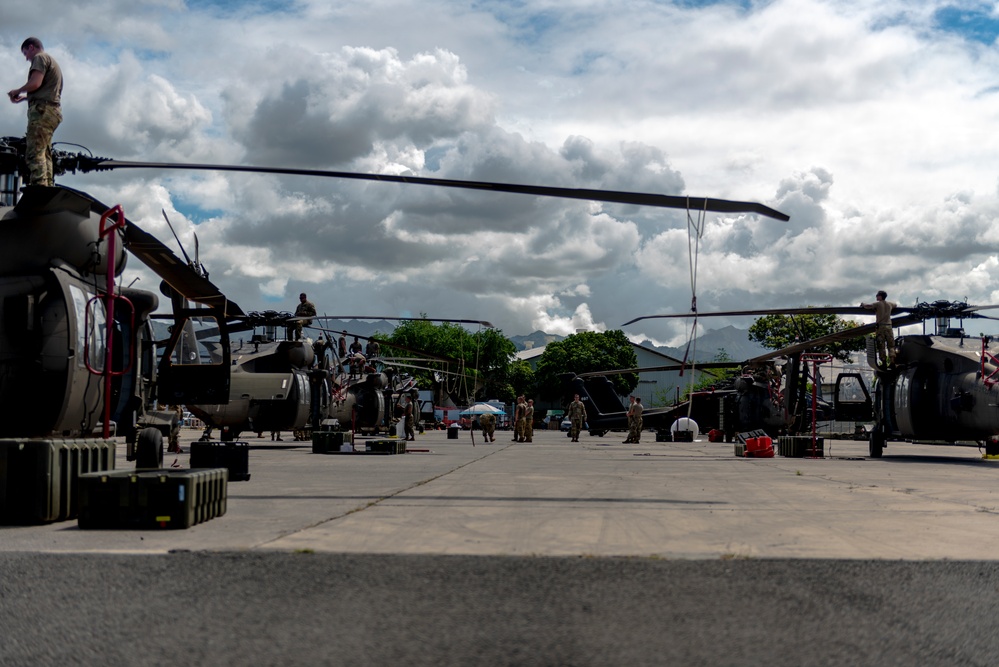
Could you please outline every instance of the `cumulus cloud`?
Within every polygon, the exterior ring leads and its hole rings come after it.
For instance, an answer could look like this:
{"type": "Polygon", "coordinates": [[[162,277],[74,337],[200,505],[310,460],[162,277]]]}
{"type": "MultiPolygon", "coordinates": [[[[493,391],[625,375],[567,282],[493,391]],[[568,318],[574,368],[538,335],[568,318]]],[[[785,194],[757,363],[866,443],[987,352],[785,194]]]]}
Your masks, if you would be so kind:
{"type": "MultiPolygon", "coordinates": [[[[325,312],[414,312],[495,320],[507,333],[613,328],[640,314],[687,311],[696,295],[699,310],[857,302],[883,287],[899,302],[940,298],[996,302],[999,199],[994,128],[999,57],[979,36],[940,26],[938,2],[794,0],[767,2],[667,2],[632,7],[618,3],[419,5],[398,0],[240,4],[97,0],[81,8],[40,0],[30,10],[10,8],[0,62],[16,84],[27,69],[17,50],[39,14],[50,17],[42,38],[66,71],[65,120],[55,138],[85,145],[96,154],[125,159],[251,164],[728,198],[764,202],[792,216],[789,223],[751,215],[707,215],[698,231],[694,212],[349,180],[223,173],[156,171],[66,176],[59,181],[86,189],[173,244],[159,209],[165,209],[189,251],[197,234],[201,257],[222,289],[247,310],[290,306],[304,288],[325,312]]],[[[686,324],[659,320],[629,330],[663,341],[687,337],[686,324]]],[[[7,104],[0,112],[8,136],[23,133],[24,107],[7,104]]]]}

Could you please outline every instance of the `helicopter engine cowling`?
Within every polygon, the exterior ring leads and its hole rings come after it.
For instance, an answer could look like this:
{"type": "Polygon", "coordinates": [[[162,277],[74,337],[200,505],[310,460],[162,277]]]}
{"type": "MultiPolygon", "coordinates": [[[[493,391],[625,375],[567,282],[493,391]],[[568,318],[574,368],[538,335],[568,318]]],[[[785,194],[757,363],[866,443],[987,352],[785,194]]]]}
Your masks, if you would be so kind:
{"type": "Polygon", "coordinates": [[[307,426],[310,410],[310,397],[307,374],[295,371],[285,373],[257,373],[233,372],[230,388],[230,398],[228,404],[188,404],[188,409],[206,423],[219,428],[227,428],[233,436],[246,430],[264,432],[293,430],[307,426]]]}
{"type": "MultiPolygon", "coordinates": [[[[226,430],[227,437],[234,437],[244,431],[284,431],[301,429],[308,425],[312,408],[308,373],[315,355],[310,344],[302,341],[242,342],[233,349],[228,401],[224,404],[188,404],[188,408],[208,425],[226,430]]],[[[206,349],[213,350],[215,344],[205,341],[206,349]]]]}
{"type": "Polygon", "coordinates": [[[385,373],[373,373],[367,375],[364,380],[351,385],[347,390],[343,400],[333,402],[330,407],[328,417],[339,420],[342,425],[350,425],[359,430],[372,430],[383,424],[386,413],[386,405],[385,392],[389,390],[389,379],[385,373]]]}
{"type": "MultiPolygon", "coordinates": [[[[17,206],[0,208],[0,275],[19,275],[40,273],[56,263],[63,262],[82,274],[106,275],[108,266],[108,243],[99,236],[101,212],[93,211],[91,201],[63,188],[28,187],[17,206]]],[[[115,273],[119,276],[125,267],[127,255],[125,251],[122,233],[119,229],[112,232],[118,236],[115,243],[115,273]]]]}
{"type": "Polygon", "coordinates": [[[310,343],[302,341],[284,343],[281,350],[287,357],[288,363],[293,367],[303,369],[311,368],[315,358],[315,353],[310,343]]]}
{"type": "Polygon", "coordinates": [[[896,378],[893,389],[893,405],[896,422],[902,437],[925,440],[941,440],[950,442],[960,440],[980,440],[999,433],[999,392],[984,385],[977,372],[941,373],[932,367],[924,365],[907,369],[896,378]]]}
{"type": "MultiPolygon", "coordinates": [[[[77,437],[94,433],[103,419],[104,382],[90,371],[102,371],[106,358],[106,311],[92,280],[83,280],[69,268],[53,268],[36,275],[0,278],[0,404],[8,418],[4,426],[6,433],[13,436],[41,437],[48,436],[77,437]]],[[[116,423],[118,432],[127,431],[138,406],[133,398],[137,394],[141,361],[137,354],[145,329],[142,322],[147,311],[155,307],[156,295],[139,290],[125,290],[136,312],[137,318],[124,305],[116,308],[113,329],[112,368],[116,373],[111,382],[111,419],[116,423]]]]}
{"type": "Polygon", "coordinates": [[[979,374],[981,361],[978,341],[962,337],[953,338],[922,335],[911,335],[898,338],[896,361],[904,367],[885,388],[888,394],[884,400],[891,404],[895,425],[902,438],[952,442],[960,440],[980,441],[999,434],[999,388],[988,389],[979,374]]]}

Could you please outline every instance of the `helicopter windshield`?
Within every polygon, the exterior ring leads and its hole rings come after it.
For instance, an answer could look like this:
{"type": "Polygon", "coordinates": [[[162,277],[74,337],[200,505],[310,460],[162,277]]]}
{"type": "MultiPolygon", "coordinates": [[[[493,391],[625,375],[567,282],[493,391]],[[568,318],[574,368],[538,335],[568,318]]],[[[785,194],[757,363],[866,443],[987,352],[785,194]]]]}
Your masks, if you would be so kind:
{"type": "Polygon", "coordinates": [[[214,316],[208,315],[188,318],[184,322],[181,334],[177,337],[169,354],[171,365],[218,365],[224,362],[222,356],[218,351],[218,342],[220,338],[220,333],[218,321],[214,316]]]}
{"type": "Polygon", "coordinates": [[[82,367],[86,365],[96,372],[103,372],[106,354],[107,327],[105,305],[100,299],[94,299],[78,286],[70,284],[68,289],[71,295],[77,323],[84,323],[76,328],[77,340],[76,349],[86,352],[77,356],[77,364],[82,367]]]}
{"type": "Polygon", "coordinates": [[[210,403],[223,404],[228,402],[230,357],[226,322],[215,310],[207,309],[202,312],[194,309],[181,312],[175,322],[171,336],[158,366],[158,396],[162,401],[172,403],[210,403]]]}

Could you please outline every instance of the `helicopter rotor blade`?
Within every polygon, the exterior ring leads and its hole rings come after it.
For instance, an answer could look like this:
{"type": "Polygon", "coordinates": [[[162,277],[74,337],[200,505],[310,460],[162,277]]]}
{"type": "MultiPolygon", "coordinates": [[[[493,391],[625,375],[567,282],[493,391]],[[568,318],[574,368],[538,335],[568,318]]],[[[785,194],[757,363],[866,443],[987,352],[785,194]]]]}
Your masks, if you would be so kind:
{"type": "MultiPolygon", "coordinates": [[[[807,351],[807,350],[829,344],[862,336],[876,332],[878,325],[874,323],[842,330],[825,336],[808,340],[752,358],[746,363],[753,364],[784,356],[789,356],[807,351]]],[[[910,314],[892,319],[892,328],[908,326],[921,322],[923,318],[910,314]]]]}
{"type": "MultiPolygon", "coordinates": [[[[641,316],[628,321],[620,326],[626,326],[642,320],[669,318],[757,316],[776,315],[839,314],[872,315],[874,311],[857,306],[851,307],[812,307],[782,308],[734,311],[696,312],[641,316]]],[[[910,309],[898,308],[896,310],[904,312],[910,309]]]]}
{"type": "Polygon", "coordinates": [[[492,322],[481,320],[467,319],[445,318],[408,317],[390,316],[330,316],[324,315],[322,316],[312,316],[292,318],[291,322],[297,319],[306,320],[341,320],[345,321],[354,320],[377,320],[400,321],[418,321],[459,323],[472,324],[479,324],[488,328],[494,328],[492,322]]]}
{"type": "Polygon", "coordinates": [[[710,198],[626,192],[606,190],[570,188],[407,176],[307,169],[188,163],[167,163],[124,161],[79,155],[71,169],[84,172],[117,169],[172,169],[222,171],[309,176],[413,184],[572,199],[655,207],[727,213],[753,213],[788,222],[790,216],[759,203],[734,201],[710,198]]]}
{"type": "Polygon", "coordinates": [[[576,374],[576,377],[580,378],[595,377],[605,375],[616,375],[634,373],[669,371],[688,369],[709,371],[723,369],[741,369],[744,364],[739,362],[708,362],[704,363],[673,364],[660,366],[606,370],[604,371],[594,371],[576,374]]]}
{"type": "Polygon", "coordinates": [[[999,308],[999,305],[983,305],[979,306],[969,306],[963,310],[969,313],[976,313],[980,310],[995,309],[999,308]]]}
{"type": "Polygon", "coordinates": [[[435,369],[415,364],[410,364],[395,362],[389,363],[385,362],[386,366],[394,368],[406,368],[426,372],[455,376],[462,376],[466,373],[459,371],[452,371],[440,369],[435,369]]]}
{"type": "MultiPolygon", "coordinates": [[[[227,317],[238,317],[244,315],[242,309],[234,302],[227,299],[220,289],[188,264],[186,264],[161,241],[126,218],[123,235],[126,248],[181,295],[190,300],[215,309],[227,317]]],[[[109,210],[108,206],[87,193],[63,186],[59,186],[65,191],[87,200],[94,211],[103,212],[109,210]]]]}
{"type": "MultiPolygon", "coordinates": [[[[823,314],[846,315],[874,315],[874,310],[858,306],[799,307],[733,311],[695,312],[639,316],[621,325],[625,326],[647,319],[703,317],[723,317],[785,315],[814,315],[823,314]]],[[[998,305],[971,306],[961,303],[937,302],[932,304],[921,303],[911,307],[897,306],[892,311],[896,313],[908,313],[917,319],[913,323],[941,315],[961,319],[977,318],[998,319],[991,316],[979,314],[978,310],[997,309],[998,305]]]]}
{"type": "MultiPolygon", "coordinates": [[[[453,358],[437,355],[418,349],[378,339],[371,336],[364,336],[347,332],[348,336],[364,340],[376,340],[382,346],[414,353],[426,358],[447,363],[461,364],[461,361],[453,358]]],[[[325,333],[329,336],[327,340],[332,340],[331,334],[338,334],[342,331],[316,326],[311,326],[310,329],[316,329],[325,333]]]]}

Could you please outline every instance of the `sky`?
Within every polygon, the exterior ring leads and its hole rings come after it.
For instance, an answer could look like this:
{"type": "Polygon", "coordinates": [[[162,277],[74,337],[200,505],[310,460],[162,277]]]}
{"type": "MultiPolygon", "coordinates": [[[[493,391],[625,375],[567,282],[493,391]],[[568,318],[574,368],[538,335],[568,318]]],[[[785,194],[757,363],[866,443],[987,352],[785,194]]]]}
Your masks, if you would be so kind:
{"type": "MultiPolygon", "coordinates": [[[[999,305],[999,7],[997,3],[876,0],[523,0],[499,1],[93,0],[75,5],[41,0],[4,7],[0,64],[9,90],[25,82],[28,67],[18,49],[25,36],[39,36],[64,72],[63,123],[54,135],[58,147],[121,160],[216,163],[380,173],[723,198],[763,203],[791,216],[788,222],[752,215],[712,214],[504,194],[308,177],[149,170],[61,176],[56,182],[86,190],[177,250],[163,209],[192,257],[195,245],[212,281],[245,310],[293,310],[302,291],[327,315],[452,317],[489,320],[508,335],[614,329],[640,315],[687,312],[695,295],[699,311],[858,304],[883,288],[899,306],[940,299],[999,305]]],[[[629,337],[677,346],[690,334],[685,320],[647,320],[624,328],[629,337]]],[[[0,105],[1,136],[24,136],[25,106],[0,105]]],[[[155,291],[159,280],[132,257],[124,280],[155,291]]],[[[702,327],[750,326],[751,318],[699,319],[702,327]]],[[[999,322],[965,321],[969,333],[999,333],[999,322]]]]}

